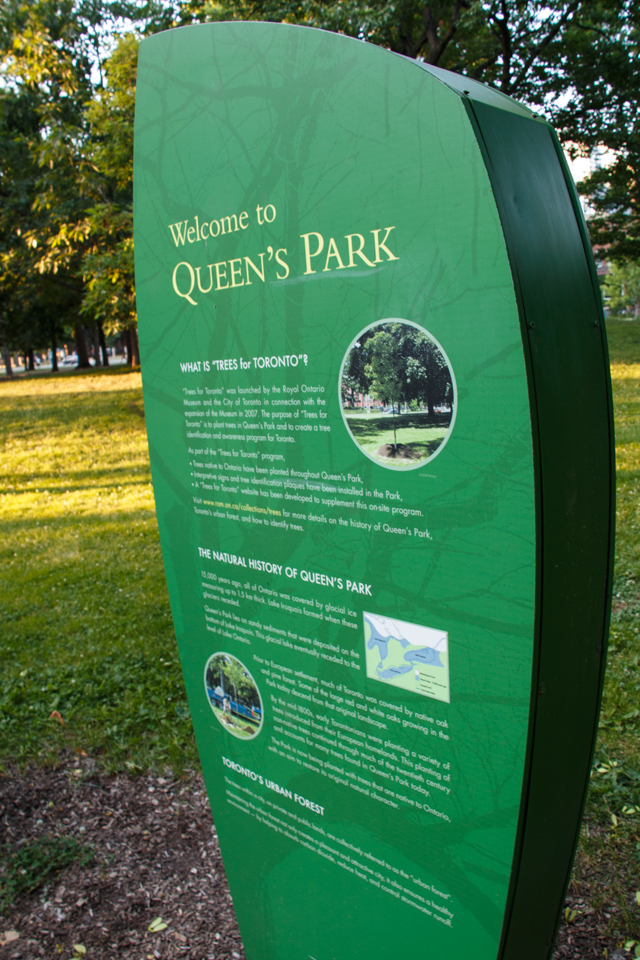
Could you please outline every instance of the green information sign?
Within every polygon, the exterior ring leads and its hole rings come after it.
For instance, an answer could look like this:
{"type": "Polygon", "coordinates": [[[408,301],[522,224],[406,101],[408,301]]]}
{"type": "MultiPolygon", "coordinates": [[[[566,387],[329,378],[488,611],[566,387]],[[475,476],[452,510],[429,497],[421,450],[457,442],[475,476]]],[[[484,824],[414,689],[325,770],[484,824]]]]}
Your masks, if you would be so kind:
{"type": "Polygon", "coordinates": [[[575,849],[597,723],[610,591],[613,468],[610,389],[597,280],[580,208],[553,131],[530,111],[487,87],[361,42],[311,29],[263,23],[227,23],[179,29],[147,39],[141,45],[136,116],[136,274],[145,405],[158,518],[176,632],[199,750],[243,940],[250,960],[368,960],[377,955],[452,960],[541,960],[549,956],[575,849]]]}

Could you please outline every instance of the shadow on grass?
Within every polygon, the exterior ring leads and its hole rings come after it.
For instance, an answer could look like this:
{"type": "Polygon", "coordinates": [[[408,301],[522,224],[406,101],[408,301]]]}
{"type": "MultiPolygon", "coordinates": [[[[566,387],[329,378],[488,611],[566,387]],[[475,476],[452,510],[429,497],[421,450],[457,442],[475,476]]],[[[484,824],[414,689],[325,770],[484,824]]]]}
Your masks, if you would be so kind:
{"type": "Polygon", "coordinates": [[[118,767],[162,768],[166,764],[181,767],[197,765],[190,718],[180,669],[166,669],[170,661],[153,654],[120,652],[63,666],[57,664],[54,657],[16,675],[3,677],[0,683],[0,754],[5,762],[18,763],[53,760],[62,748],[74,752],[88,749],[95,757],[103,754],[107,766],[118,767]]]}
{"type": "MultiPolygon", "coordinates": [[[[134,440],[139,442],[141,455],[147,458],[144,413],[140,387],[89,394],[79,391],[53,397],[29,393],[22,396],[5,396],[0,390],[0,443],[10,442],[12,451],[24,445],[34,451],[28,462],[29,475],[35,474],[40,456],[62,458],[67,468],[80,466],[82,471],[94,469],[100,459],[105,470],[111,469],[110,454],[123,441],[130,446],[134,440]],[[103,449],[96,449],[98,443],[104,443],[103,449]]],[[[11,472],[22,473],[26,461],[14,460],[10,451],[1,465],[11,472]]]]}
{"type": "Polygon", "coordinates": [[[84,491],[111,489],[118,486],[118,481],[123,488],[140,486],[147,487],[151,480],[148,466],[108,470],[82,471],[64,473],[48,472],[32,473],[29,478],[35,486],[14,486],[9,483],[10,475],[0,475],[0,494],[12,495],[33,494],[59,496],[84,491]],[[130,479],[133,473],[141,475],[140,479],[130,479]],[[98,482],[105,478],[110,478],[108,482],[98,482]]]}
{"type": "Polygon", "coordinates": [[[7,376],[4,367],[0,375],[0,383],[13,383],[25,380],[35,380],[40,381],[76,377],[95,377],[116,376],[140,372],[141,366],[131,366],[127,364],[118,364],[113,366],[96,368],[79,368],[75,367],[58,369],[55,373],[49,369],[29,371],[24,369],[14,370],[11,377],[7,376]]]}
{"type": "MultiPolygon", "coordinates": [[[[45,548],[56,546],[58,536],[61,544],[78,540],[77,547],[82,552],[83,562],[94,563],[97,555],[100,570],[91,569],[92,578],[100,580],[111,568],[122,586],[133,587],[122,564],[124,556],[132,566],[147,569],[152,562],[146,552],[151,542],[157,546],[158,582],[164,593],[166,580],[163,575],[155,508],[151,502],[148,506],[133,502],[125,504],[106,514],[100,510],[69,511],[66,507],[57,514],[44,516],[33,511],[31,515],[0,516],[0,628],[2,615],[9,605],[10,595],[27,613],[42,592],[41,585],[46,576],[60,573],[55,561],[43,552],[45,548]],[[19,583],[33,578],[37,583],[36,597],[24,604],[24,596],[19,594],[19,583]],[[12,571],[6,567],[11,558],[17,558],[18,569],[12,571]],[[105,555],[105,540],[111,538],[108,551],[105,555]],[[138,541],[142,537],[149,538],[144,546],[138,541]],[[7,588],[3,593],[3,580],[7,588]]],[[[87,571],[77,566],[78,560],[74,552],[70,572],[73,580],[85,586],[87,571]]],[[[53,501],[59,495],[58,491],[52,491],[53,501]]],[[[63,557],[68,554],[63,548],[63,557]]]]}
{"type": "Polygon", "coordinates": [[[385,433],[407,429],[419,429],[448,428],[451,420],[451,415],[436,415],[429,417],[425,414],[417,414],[399,415],[395,417],[368,417],[364,415],[351,415],[345,413],[347,423],[355,438],[363,441],[374,440],[379,435],[385,433]]]}
{"type": "MultiPolygon", "coordinates": [[[[416,465],[430,456],[442,445],[442,438],[438,438],[430,441],[421,442],[412,442],[408,445],[411,449],[413,455],[410,461],[406,460],[404,462],[410,462],[416,465]]],[[[376,453],[371,454],[383,462],[393,464],[402,462],[402,460],[386,457],[376,453]]]]}

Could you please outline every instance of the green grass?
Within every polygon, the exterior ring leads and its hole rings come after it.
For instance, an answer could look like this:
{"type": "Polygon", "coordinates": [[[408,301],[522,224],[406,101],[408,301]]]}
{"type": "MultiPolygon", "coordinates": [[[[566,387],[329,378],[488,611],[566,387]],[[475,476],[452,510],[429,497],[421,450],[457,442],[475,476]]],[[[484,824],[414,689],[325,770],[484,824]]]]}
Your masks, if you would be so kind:
{"type": "Polygon", "coordinates": [[[597,747],[584,823],[572,881],[572,889],[585,899],[589,907],[601,914],[602,933],[616,938],[622,947],[626,941],[640,940],[640,909],[636,896],[640,883],[640,636],[640,436],[640,324],[613,320],[607,322],[613,387],[616,433],[617,493],[617,521],[614,596],[608,662],[597,747]]]}
{"type": "MultiPolygon", "coordinates": [[[[198,765],[175,644],[160,553],[150,478],[139,373],[96,373],[32,378],[0,383],[0,765],[54,762],[61,750],[92,754],[106,770],[184,770],[198,765]]],[[[609,662],[591,790],[572,884],[593,910],[602,911],[602,931],[623,941],[640,940],[640,910],[634,895],[640,887],[640,417],[640,323],[608,322],[616,422],[618,483],[616,568],[609,662]]],[[[362,440],[373,445],[389,441],[389,416],[364,429],[387,430],[362,440]]],[[[416,442],[420,428],[408,422],[398,442],[416,442]]]]}
{"type": "Polygon", "coordinates": [[[640,806],[640,620],[640,448],[640,325],[614,322],[608,324],[616,426],[617,522],[614,592],[607,675],[601,716],[597,755],[599,762],[594,771],[589,814],[605,820],[613,815],[625,819],[624,807],[640,806]]]}
{"type": "Polygon", "coordinates": [[[396,469],[405,469],[414,467],[423,462],[437,450],[448,431],[448,426],[427,421],[426,414],[417,413],[399,414],[395,416],[376,413],[368,414],[354,414],[345,412],[345,418],[352,434],[359,445],[368,456],[380,463],[396,469]],[[415,459],[395,459],[379,456],[378,451],[385,444],[393,445],[397,443],[412,447],[415,459]]]}
{"type": "Polygon", "coordinates": [[[93,754],[107,770],[183,769],[198,763],[177,654],[161,558],[150,477],[139,373],[103,373],[28,378],[0,384],[0,764],[54,761],[62,749],[93,754]]]}
{"type": "MultiPolygon", "coordinates": [[[[232,714],[231,719],[231,731],[236,737],[248,739],[255,737],[260,728],[260,724],[246,718],[242,719],[232,714]]],[[[213,712],[221,724],[227,727],[227,723],[223,718],[223,711],[215,705],[212,705],[213,712]]]]}
{"type": "Polygon", "coordinates": [[[615,318],[609,318],[606,325],[608,334],[610,359],[611,363],[634,364],[640,362],[640,322],[625,320],[619,320],[615,318]]]}
{"type": "Polygon", "coordinates": [[[88,845],[83,845],[71,837],[49,837],[45,836],[12,849],[8,847],[0,850],[0,915],[8,913],[13,903],[23,894],[30,893],[37,889],[67,867],[76,862],[82,867],[93,861],[94,855],[93,848],[88,845]]]}

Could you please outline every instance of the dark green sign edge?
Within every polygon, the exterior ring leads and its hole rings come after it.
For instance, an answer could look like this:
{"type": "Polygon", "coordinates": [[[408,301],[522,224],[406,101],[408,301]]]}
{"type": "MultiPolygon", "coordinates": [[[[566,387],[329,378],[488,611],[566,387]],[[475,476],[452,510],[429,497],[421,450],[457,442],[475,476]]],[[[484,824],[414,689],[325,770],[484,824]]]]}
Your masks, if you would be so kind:
{"type": "Polygon", "coordinates": [[[615,509],[615,457],[612,395],[604,319],[594,260],[580,203],[554,130],[536,115],[479,84],[438,69],[421,65],[461,95],[484,157],[504,233],[518,305],[529,387],[536,490],[537,562],[535,647],[526,767],[514,863],[498,960],[540,960],[551,956],[577,845],[595,744],[606,661],[613,573],[615,509]]]}

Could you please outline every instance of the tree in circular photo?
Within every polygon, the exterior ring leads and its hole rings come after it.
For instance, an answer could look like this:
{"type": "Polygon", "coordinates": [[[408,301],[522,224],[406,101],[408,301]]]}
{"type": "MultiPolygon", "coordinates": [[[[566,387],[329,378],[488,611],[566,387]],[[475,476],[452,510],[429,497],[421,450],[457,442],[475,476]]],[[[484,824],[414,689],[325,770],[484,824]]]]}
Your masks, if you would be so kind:
{"type": "Polygon", "coordinates": [[[449,362],[441,346],[427,331],[410,321],[399,319],[386,319],[372,324],[360,333],[347,350],[342,366],[340,380],[342,414],[352,438],[366,456],[382,466],[393,469],[411,469],[423,466],[441,451],[453,428],[456,411],[456,392],[455,379],[449,362]]]}
{"type": "Polygon", "coordinates": [[[206,663],[204,676],[205,688],[210,705],[217,719],[228,732],[241,739],[251,739],[259,734],[263,720],[263,705],[257,686],[251,674],[240,660],[228,653],[219,652],[212,655],[206,663]]]}

